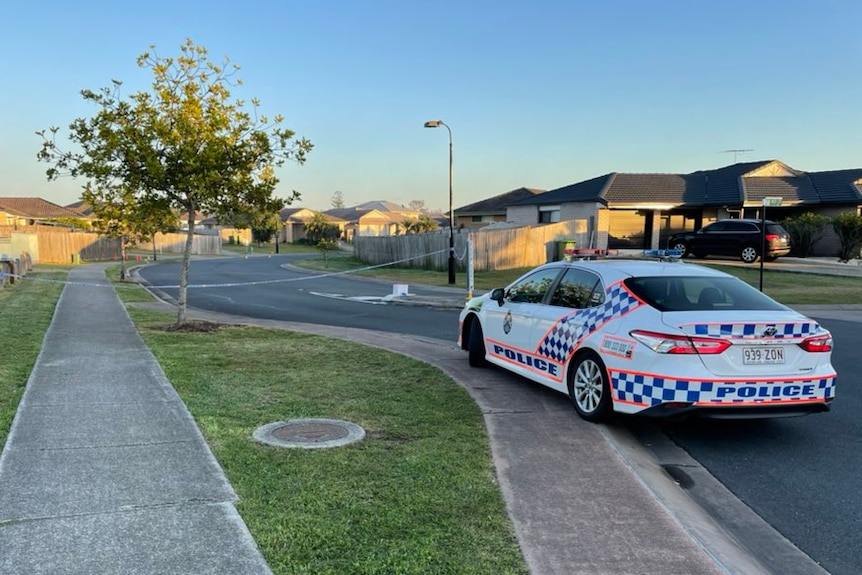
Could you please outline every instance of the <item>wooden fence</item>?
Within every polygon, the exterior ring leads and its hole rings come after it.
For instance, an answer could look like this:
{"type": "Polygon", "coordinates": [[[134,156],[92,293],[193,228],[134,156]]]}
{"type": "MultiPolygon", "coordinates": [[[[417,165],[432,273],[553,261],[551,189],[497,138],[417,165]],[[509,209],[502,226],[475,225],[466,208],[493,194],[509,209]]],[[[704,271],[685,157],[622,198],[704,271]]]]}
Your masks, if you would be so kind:
{"type": "MultiPolygon", "coordinates": [[[[176,233],[164,234],[160,233],[155,235],[155,241],[139,243],[135,248],[138,250],[160,253],[172,253],[179,254],[183,253],[187,236],[185,233],[176,233]]],[[[217,255],[221,253],[222,239],[217,235],[196,235],[193,236],[192,255],[217,255]]]]}
{"type": "MultiPolygon", "coordinates": [[[[584,219],[543,225],[473,231],[469,233],[473,243],[474,271],[498,270],[536,266],[556,258],[559,241],[574,240],[578,246],[586,247],[588,243],[588,221],[584,219]]],[[[354,239],[354,251],[357,258],[371,265],[397,262],[399,266],[444,271],[448,266],[449,236],[447,231],[404,236],[376,237],[359,236],[354,239]]],[[[455,234],[455,251],[457,268],[463,271],[466,267],[466,252],[468,232],[461,231],[455,234]]]]}
{"type": "MultiPolygon", "coordinates": [[[[14,230],[6,230],[14,245],[20,245],[23,240],[29,240],[23,243],[30,246],[29,250],[35,263],[70,264],[84,262],[118,260],[121,256],[120,241],[116,238],[108,238],[95,233],[70,230],[66,228],[56,228],[48,226],[30,226],[23,228],[19,227],[14,230]]],[[[157,253],[183,253],[187,234],[181,233],[174,234],[157,234],[155,240],[155,249],[157,253]]],[[[192,255],[217,255],[221,253],[222,240],[218,235],[210,236],[194,235],[192,249],[192,255]]],[[[137,249],[153,251],[153,242],[138,244],[137,249]]],[[[1,237],[5,230],[0,230],[1,237]]]]}

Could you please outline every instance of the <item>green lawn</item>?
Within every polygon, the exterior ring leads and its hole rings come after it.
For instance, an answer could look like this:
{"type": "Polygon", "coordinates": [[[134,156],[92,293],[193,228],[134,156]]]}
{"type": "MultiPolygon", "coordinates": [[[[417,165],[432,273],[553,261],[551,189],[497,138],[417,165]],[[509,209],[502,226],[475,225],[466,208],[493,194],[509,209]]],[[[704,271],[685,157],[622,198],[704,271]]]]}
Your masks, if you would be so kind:
{"type": "Polygon", "coordinates": [[[26,278],[0,290],[0,347],[3,351],[3,359],[0,363],[0,449],[4,445],[10,426],[31,371],[40,351],[44,335],[52,319],[56,303],[62,290],[62,281],[67,277],[68,269],[59,267],[38,266],[26,278]]]}
{"type": "MultiPolygon", "coordinates": [[[[400,355],[344,341],[292,332],[231,326],[204,333],[166,331],[174,316],[146,311],[132,306],[129,311],[139,330],[194,417],[240,498],[238,509],[275,573],[352,574],[444,574],[527,573],[498,487],[482,416],[467,392],[433,366],[400,355]],[[363,426],[367,439],[351,446],[324,450],[285,450],[257,444],[251,437],[256,426],[306,416],[344,419],[363,426]]],[[[121,297],[135,302],[141,298],[133,290],[121,289],[121,297]]]]}
{"type": "MultiPolygon", "coordinates": [[[[764,292],[786,305],[803,304],[851,304],[862,303],[862,278],[838,276],[828,276],[772,270],[766,269],[764,273],[764,292]]],[[[371,269],[365,264],[347,255],[328,256],[325,261],[319,256],[293,262],[293,265],[311,270],[335,272],[352,271],[358,275],[377,278],[396,283],[439,286],[446,286],[448,281],[447,271],[433,271],[409,268],[375,267],[371,269]]],[[[476,290],[488,290],[506,285],[530,269],[528,268],[475,273],[474,286],[476,290]]],[[[707,265],[735,276],[755,287],[759,287],[759,266],[748,267],[732,266],[711,263],[707,265]]],[[[466,273],[459,273],[456,278],[458,287],[466,287],[466,273]]]]}

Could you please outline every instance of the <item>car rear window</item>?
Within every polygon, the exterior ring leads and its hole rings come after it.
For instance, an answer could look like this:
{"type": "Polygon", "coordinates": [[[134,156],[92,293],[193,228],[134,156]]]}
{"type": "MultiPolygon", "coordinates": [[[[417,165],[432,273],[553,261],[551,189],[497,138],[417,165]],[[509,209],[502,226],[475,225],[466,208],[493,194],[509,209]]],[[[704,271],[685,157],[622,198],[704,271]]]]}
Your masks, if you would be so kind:
{"type": "Polygon", "coordinates": [[[656,276],[627,278],[624,283],[633,294],[651,306],[661,311],[740,310],[780,310],[784,307],[745,282],[733,277],[693,276],[656,276]]]}

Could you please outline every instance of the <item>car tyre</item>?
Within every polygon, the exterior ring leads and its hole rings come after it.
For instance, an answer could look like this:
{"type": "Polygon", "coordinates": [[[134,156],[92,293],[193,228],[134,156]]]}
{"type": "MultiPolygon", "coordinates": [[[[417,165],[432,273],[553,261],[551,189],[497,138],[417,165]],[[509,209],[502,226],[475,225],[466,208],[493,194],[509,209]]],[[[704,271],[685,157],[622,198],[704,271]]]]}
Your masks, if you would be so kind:
{"type": "Polygon", "coordinates": [[[673,250],[679,251],[682,254],[679,256],[683,258],[691,254],[690,253],[687,244],[683,241],[674,242],[671,248],[673,250]]]}
{"type": "Polygon", "coordinates": [[[468,353],[469,365],[472,367],[485,367],[487,364],[485,343],[482,329],[478,319],[474,319],[469,331],[468,346],[468,353]]]}
{"type": "Polygon", "coordinates": [[[751,245],[746,245],[741,249],[740,254],[740,259],[745,263],[753,263],[758,260],[759,254],[757,248],[751,245]]]}
{"type": "Polygon", "coordinates": [[[568,386],[569,394],[575,409],[580,417],[591,422],[600,422],[609,418],[612,410],[612,402],[608,375],[604,364],[596,353],[588,350],[576,356],[569,368],[568,375],[568,386]]]}

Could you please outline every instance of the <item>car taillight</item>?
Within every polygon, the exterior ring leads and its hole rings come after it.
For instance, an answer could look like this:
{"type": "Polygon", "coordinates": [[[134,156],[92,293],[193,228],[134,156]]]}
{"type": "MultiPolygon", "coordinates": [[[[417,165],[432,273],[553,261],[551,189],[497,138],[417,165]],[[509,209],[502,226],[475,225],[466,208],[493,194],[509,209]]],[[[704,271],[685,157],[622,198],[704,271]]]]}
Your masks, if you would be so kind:
{"type": "Polygon", "coordinates": [[[800,343],[799,346],[806,351],[814,353],[819,352],[828,352],[832,350],[833,342],[831,335],[822,335],[820,336],[812,337],[805,340],[800,343]]]}
{"type": "Polygon", "coordinates": [[[773,242],[779,240],[779,236],[775,234],[767,234],[764,239],[768,242],[773,242]]]}
{"type": "Polygon", "coordinates": [[[657,353],[674,354],[720,354],[731,345],[727,340],[666,334],[655,332],[636,330],[629,333],[631,336],[657,353]]]}

